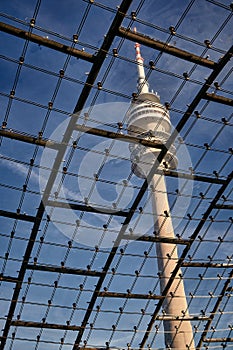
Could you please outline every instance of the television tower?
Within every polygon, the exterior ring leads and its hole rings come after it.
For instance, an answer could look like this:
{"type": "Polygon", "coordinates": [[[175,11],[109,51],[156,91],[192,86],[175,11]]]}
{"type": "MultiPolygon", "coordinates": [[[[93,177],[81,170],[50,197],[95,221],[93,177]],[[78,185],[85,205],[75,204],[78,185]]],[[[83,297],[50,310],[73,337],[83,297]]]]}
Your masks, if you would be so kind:
{"type": "MultiPolygon", "coordinates": [[[[140,43],[135,44],[138,79],[137,87],[138,91],[137,97],[133,99],[129,112],[127,121],[127,125],[128,134],[142,138],[146,138],[159,144],[165,144],[171,133],[171,124],[168,110],[161,104],[159,96],[155,93],[149,91],[149,85],[145,77],[145,73],[143,65],[143,59],[140,52],[140,43]]],[[[187,303],[181,271],[178,271],[175,279],[165,298],[163,306],[164,316],[163,320],[165,343],[167,349],[191,350],[195,349],[193,338],[193,333],[189,315],[187,303]]],[[[154,174],[151,182],[152,194],[152,207],[154,218],[154,229],[158,237],[175,238],[170,211],[165,180],[164,175],[158,174],[154,174]]],[[[157,242],[156,247],[161,293],[164,289],[178,261],[178,254],[176,244],[157,242]]],[[[139,144],[132,144],[130,147],[132,167],[134,174],[141,178],[146,178],[160,151],[160,149],[145,147],[139,144]]],[[[168,168],[175,169],[177,165],[177,161],[175,147],[171,146],[164,159],[168,168]]],[[[163,168],[159,166],[160,171],[163,168]]]]}

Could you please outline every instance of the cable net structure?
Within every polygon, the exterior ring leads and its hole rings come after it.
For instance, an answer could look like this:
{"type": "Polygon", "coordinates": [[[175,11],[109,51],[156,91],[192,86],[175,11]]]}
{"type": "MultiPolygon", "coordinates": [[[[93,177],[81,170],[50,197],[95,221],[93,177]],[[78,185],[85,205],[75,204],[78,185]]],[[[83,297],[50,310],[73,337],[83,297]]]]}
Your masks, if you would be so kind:
{"type": "Polygon", "coordinates": [[[0,5],[1,70],[0,93],[1,126],[0,133],[1,196],[0,257],[0,349],[11,350],[141,349],[233,349],[233,309],[232,305],[233,247],[233,203],[232,180],[233,172],[232,71],[232,26],[233,4],[224,0],[157,1],[137,0],[108,1],[104,0],[54,1],[37,0],[3,1],[0,5]],[[175,342],[184,337],[182,345],[175,342]],[[168,235],[171,224],[173,233],[168,235]]]}

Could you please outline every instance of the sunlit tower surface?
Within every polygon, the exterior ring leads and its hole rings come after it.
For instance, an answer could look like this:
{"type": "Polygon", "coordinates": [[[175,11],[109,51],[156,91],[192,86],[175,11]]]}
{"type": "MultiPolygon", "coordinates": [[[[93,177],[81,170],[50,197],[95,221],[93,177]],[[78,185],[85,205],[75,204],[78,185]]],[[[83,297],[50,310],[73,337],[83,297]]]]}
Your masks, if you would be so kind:
{"type": "MultiPolygon", "coordinates": [[[[138,74],[138,93],[132,102],[127,121],[129,134],[137,137],[149,139],[157,144],[165,144],[169,137],[171,132],[171,124],[168,110],[161,104],[159,96],[155,92],[150,92],[143,65],[143,59],[140,53],[140,44],[136,43],[135,45],[138,74]]],[[[181,271],[178,272],[166,296],[163,304],[164,318],[164,335],[166,348],[177,349],[195,349],[193,335],[181,271]]],[[[159,174],[154,174],[152,179],[151,186],[153,192],[152,199],[152,207],[154,219],[154,227],[155,233],[158,237],[175,238],[170,212],[165,179],[163,175],[159,174]]],[[[178,261],[178,254],[176,244],[157,242],[156,247],[161,293],[162,293],[178,261]]],[[[147,148],[141,145],[130,145],[132,168],[135,174],[141,178],[146,178],[161,149],[151,148],[147,148]]],[[[175,147],[171,146],[164,159],[166,166],[171,169],[175,169],[177,165],[177,161],[175,147]]],[[[158,170],[163,169],[159,164],[158,170]]]]}

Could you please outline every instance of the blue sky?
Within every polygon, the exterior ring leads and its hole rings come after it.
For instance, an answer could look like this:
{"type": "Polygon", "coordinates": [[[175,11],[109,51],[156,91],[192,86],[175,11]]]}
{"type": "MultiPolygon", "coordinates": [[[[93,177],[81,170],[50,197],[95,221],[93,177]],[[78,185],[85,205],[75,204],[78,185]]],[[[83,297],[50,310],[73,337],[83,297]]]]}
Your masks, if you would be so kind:
{"type": "MultiPolygon", "coordinates": [[[[19,59],[25,48],[25,40],[0,32],[1,53],[0,106],[2,120],[7,119],[7,129],[36,136],[43,128],[43,137],[57,141],[61,140],[91,67],[91,63],[71,57],[31,42],[27,45],[24,63],[21,67],[13,100],[8,96],[14,85],[19,59]],[[65,70],[65,77],[59,81],[59,73],[61,69],[65,70]],[[48,111],[48,101],[53,101],[53,109],[48,111]]],[[[90,205],[110,207],[113,211],[115,202],[118,209],[128,210],[144,181],[131,174],[130,152],[127,144],[73,131],[50,198],[54,201],[54,192],[60,191],[59,201],[84,203],[87,196],[90,205]],[[72,142],[78,138],[78,146],[73,155],[72,142]],[[63,177],[62,168],[68,164],[69,174],[63,177]],[[93,180],[96,172],[100,175],[98,181],[93,180]]],[[[190,2],[186,0],[165,2],[145,0],[137,16],[136,26],[138,31],[158,40],[205,57],[217,62],[232,44],[232,21],[229,17],[231,12],[223,7],[229,5],[228,1],[221,0],[217,6],[213,1],[195,0],[183,20],[182,15],[190,2]],[[170,36],[168,29],[171,25],[176,27],[177,36],[170,36]],[[212,42],[212,48],[208,50],[203,42],[207,39],[212,42]]],[[[100,272],[122,224],[123,218],[48,207],[44,216],[31,256],[30,264],[36,256],[39,264],[60,265],[63,260],[66,266],[86,269],[87,265],[100,272]],[[72,249],[68,249],[69,239],[74,239],[72,249]],[[48,213],[52,218],[50,222],[45,221],[48,213]],[[39,240],[44,235],[44,244],[39,240]],[[100,251],[94,251],[97,244],[100,251]],[[77,219],[81,223],[77,229],[77,219]]],[[[201,115],[199,119],[192,115],[179,136],[185,140],[185,146],[176,141],[179,157],[178,170],[189,174],[191,166],[198,175],[214,176],[212,171],[217,171],[223,180],[232,170],[232,161],[228,148],[232,146],[232,112],[230,107],[211,102],[201,101],[197,108],[201,115]],[[230,122],[227,126],[222,121],[223,117],[230,122]],[[206,150],[205,143],[211,145],[211,150],[206,150]]],[[[17,305],[14,318],[20,313],[21,319],[39,322],[46,315],[46,322],[63,324],[70,319],[70,323],[79,326],[98,278],[67,275],[27,270],[19,299],[26,295],[26,303],[17,305]],[[53,292],[54,280],[59,280],[59,287],[53,292]],[[54,294],[51,308],[47,308],[47,302],[54,294]],[[30,287],[26,283],[29,276],[33,278],[30,287]],[[79,284],[84,284],[84,291],[80,292],[79,284]],[[73,310],[72,303],[77,303],[77,309],[73,310]]],[[[126,133],[125,114],[130,105],[131,93],[136,91],[137,71],[134,59],[134,43],[115,37],[111,49],[119,47],[119,57],[113,60],[110,51],[98,75],[95,83],[77,123],[117,132],[117,122],[125,121],[122,133],[126,133]],[[104,81],[102,90],[97,90],[97,81],[104,81]],[[89,112],[89,119],[85,120],[85,112],[89,112]]],[[[14,212],[20,207],[23,214],[35,215],[57,152],[3,137],[0,150],[1,180],[1,209],[14,212]],[[22,193],[22,188],[28,178],[27,191],[22,193]],[[35,158],[34,165],[30,167],[30,158],[35,158]]],[[[119,2],[102,0],[91,5],[88,1],[76,0],[61,1],[41,0],[33,33],[71,46],[74,33],[79,33],[79,41],[75,48],[94,54],[101,45],[113,19],[119,2]]],[[[160,95],[162,104],[168,101],[171,105],[170,118],[174,129],[211,71],[207,68],[195,66],[191,63],[142,46],[141,50],[150,87],[160,95]],[[149,60],[156,61],[156,70],[149,71],[149,60]],[[190,78],[185,82],[183,72],[188,72],[190,78]]],[[[100,313],[92,312],[89,323],[94,323],[94,329],[84,331],[83,340],[88,339],[87,345],[105,347],[105,342],[110,342],[110,347],[126,348],[128,342],[135,349],[138,345],[154,310],[156,300],[97,299],[102,308],[100,313]],[[111,327],[117,323],[117,331],[112,333],[111,327]],[[145,309],[145,316],[141,318],[141,309],[145,309]],[[118,311],[121,306],[124,310],[123,315],[118,311]],[[135,333],[133,328],[136,324],[139,330],[135,333]]],[[[125,292],[129,288],[134,293],[147,293],[150,289],[156,294],[160,294],[157,272],[156,252],[153,244],[124,240],[121,247],[124,251],[124,256],[118,250],[102,288],[107,287],[109,291],[125,292]],[[113,277],[111,268],[117,268],[117,274],[113,277]],[[141,270],[139,279],[135,274],[135,270],[141,270]]],[[[179,180],[167,177],[167,186],[176,234],[189,238],[197,226],[201,217],[219,188],[219,185],[179,180]],[[176,188],[182,191],[182,196],[177,198],[176,188]],[[193,220],[187,220],[187,214],[192,214],[193,220]],[[201,200],[200,192],[205,193],[205,198],[201,200]]],[[[214,210],[215,221],[206,223],[200,233],[204,238],[204,242],[196,241],[189,253],[195,261],[207,261],[211,254],[217,261],[225,263],[232,252],[232,228],[229,219],[230,211],[219,212],[214,210]],[[224,236],[225,243],[219,243],[218,236],[224,236]]],[[[2,217],[0,233],[0,249],[2,274],[12,276],[17,275],[33,224],[2,217]],[[9,238],[11,231],[15,231],[14,239],[9,238]],[[5,252],[9,252],[9,260],[4,259],[5,252]]],[[[226,280],[229,270],[198,270],[190,268],[183,271],[191,314],[200,315],[200,309],[204,309],[209,314],[220,290],[218,272],[223,274],[222,281],[226,280]],[[189,293],[195,290],[198,298],[191,300],[189,293]],[[209,300],[209,291],[214,291],[215,298],[209,300]],[[200,282],[199,274],[206,277],[200,282]]],[[[65,336],[66,345],[58,345],[65,331],[43,330],[40,343],[35,342],[40,330],[33,328],[18,328],[14,342],[7,340],[6,349],[71,349],[77,333],[70,331],[65,336]],[[19,338],[28,338],[32,341],[24,341],[19,338]]],[[[30,19],[35,15],[36,1],[20,0],[2,0],[0,5],[1,21],[28,31],[30,19]]],[[[153,219],[150,198],[152,192],[148,189],[140,204],[143,208],[143,214],[136,212],[126,232],[132,230],[137,234],[152,234],[153,219]]],[[[230,61],[216,79],[222,88],[216,93],[232,99],[232,65],[230,61]]],[[[1,314],[0,324],[3,328],[14,284],[2,281],[0,306],[1,314]]],[[[226,325],[232,323],[232,312],[225,298],[226,312],[216,325],[218,331],[210,337],[227,336],[226,325]]],[[[164,348],[162,323],[158,320],[159,334],[154,338],[154,328],[148,340],[152,348],[164,348]]],[[[139,9],[140,1],[134,0],[122,25],[126,28],[130,23],[130,12],[139,9]]],[[[232,192],[229,187],[225,193],[228,203],[232,204],[232,192]]],[[[205,324],[195,322],[199,330],[196,335],[197,342],[205,324]]],[[[212,84],[208,92],[216,91],[212,84]]]]}

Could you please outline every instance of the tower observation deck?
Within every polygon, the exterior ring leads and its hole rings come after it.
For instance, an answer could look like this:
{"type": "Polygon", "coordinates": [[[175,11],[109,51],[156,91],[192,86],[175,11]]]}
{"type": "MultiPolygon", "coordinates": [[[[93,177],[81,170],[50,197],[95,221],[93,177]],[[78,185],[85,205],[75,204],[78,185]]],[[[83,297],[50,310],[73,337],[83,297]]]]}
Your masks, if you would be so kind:
{"type": "MultiPolygon", "coordinates": [[[[140,138],[149,139],[155,143],[165,145],[171,133],[171,124],[168,110],[161,104],[160,99],[157,93],[150,92],[148,83],[146,79],[143,64],[143,59],[140,52],[140,44],[136,43],[135,45],[138,74],[138,94],[133,100],[128,114],[127,127],[129,134],[140,138]]],[[[191,350],[195,349],[193,338],[193,334],[184,287],[181,271],[178,271],[164,300],[163,307],[165,316],[163,320],[165,344],[167,349],[191,350]]],[[[154,174],[152,180],[151,187],[153,191],[152,200],[152,205],[154,221],[154,230],[158,237],[162,237],[175,238],[170,211],[165,180],[164,175],[154,174]],[[164,218],[165,212],[169,214],[164,218]]],[[[160,281],[161,295],[178,261],[178,252],[175,244],[158,242],[156,245],[156,251],[160,281]]],[[[140,178],[145,178],[156,161],[160,149],[145,147],[139,144],[137,145],[133,144],[128,147],[130,147],[132,167],[133,172],[140,178]]],[[[177,160],[175,147],[171,146],[164,159],[168,168],[173,169],[177,168],[177,160]]]]}

